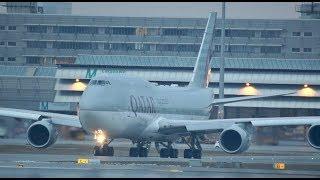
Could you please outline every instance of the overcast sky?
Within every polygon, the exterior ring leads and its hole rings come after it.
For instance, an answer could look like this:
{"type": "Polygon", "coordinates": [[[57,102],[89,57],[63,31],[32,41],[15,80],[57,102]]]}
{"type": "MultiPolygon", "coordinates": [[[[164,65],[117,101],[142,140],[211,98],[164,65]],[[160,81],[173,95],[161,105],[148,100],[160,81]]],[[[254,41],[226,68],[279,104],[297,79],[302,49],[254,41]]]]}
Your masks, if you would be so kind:
{"type": "MultiPolygon", "coordinates": [[[[120,16],[143,17],[194,17],[196,18],[208,16],[209,11],[214,11],[218,12],[218,17],[221,17],[221,2],[72,2],[72,8],[73,14],[100,16],[120,16]]],[[[299,17],[299,13],[295,12],[295,5],[300,4],[299,2],[226,2],[226,18],[239,18],[243,19],[247,18],[252,19],[290,19],[299,17]]]]}

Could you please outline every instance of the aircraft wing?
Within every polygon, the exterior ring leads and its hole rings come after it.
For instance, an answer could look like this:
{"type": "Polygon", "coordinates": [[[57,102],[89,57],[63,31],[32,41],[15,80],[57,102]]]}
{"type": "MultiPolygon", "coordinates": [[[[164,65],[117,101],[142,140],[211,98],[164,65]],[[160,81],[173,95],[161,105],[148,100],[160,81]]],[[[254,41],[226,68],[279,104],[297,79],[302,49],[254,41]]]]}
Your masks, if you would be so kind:
{"type": "Polygon", "coordinates": [[[76,127],[80,128],[82,127],[79,120],[78,116],[55,113],[46,112],[29,110],[18,109],[8,108],[0,108],[0,116],[4,116],[16,118],[28,119],[32,120],[37,121],[44,119],[48,119],[50,120],[52,124],[58,125],[62,125],[76,127]]]}
{"type": "MultiPolygon", "coordinates": [[[[318,123],[320,124],[320,117],[284,117],[286,118],[281,117],[277,118],[247,118],[227,119],[205,120],[177,120],[161,119],[159,122],[159,132],[165,134],[182,134],[190,132],[199,132],[208,133],[219,132],[226,128],[230,127],[232,125],[238,123],[250,123],[254,126],[269,126],[292,125],[300,125],[318,123]]],[[[249,100],[287,95],[297,93],[295,92],[289,92],[285,93],[266,95],[250,96],[230,98],[216,99],[209,105],[216,105],[236,102],[249,100]]]]}
{"type": "Polygon", "coordinates": [[[256,99],[266,98],[271,97],[282,96],[287,95],[294,94],[297,92],[286,92],[288,93],[277,94],[265,95],[249,96],[241,97],[227,98],[219,99],[215,99],[214,102],[211,103],[211,105],[216,105],[230,103],[236,102],[249,100],[256,99]]]}
{"type": "Polygon", "coordinates": [[[220,132],[234,124],[239,124],[244,123],[251,124],[256,127],[261,126],[277,126],[300,125],[307,125],[320,124],[320,116],[305,116],[303,117],[284,117],[262,118],[247,118],[225,119],[199,120],[180,120],[166,119],[162,119],[158,122],[159,126],[159,132],[163,134],[183,134],[193,132],[205,133],[209,133],[220,132]]]}

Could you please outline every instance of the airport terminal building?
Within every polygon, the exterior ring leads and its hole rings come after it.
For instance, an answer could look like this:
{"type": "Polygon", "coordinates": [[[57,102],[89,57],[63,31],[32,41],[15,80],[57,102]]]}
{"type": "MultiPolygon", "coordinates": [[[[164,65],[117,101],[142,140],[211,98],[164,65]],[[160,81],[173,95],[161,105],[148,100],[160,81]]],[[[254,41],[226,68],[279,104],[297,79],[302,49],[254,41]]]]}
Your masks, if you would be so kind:
{"type": "MultiPolygon", "coordinates": [[[[0,54],[1,52],[0,63],[6,65],[32,65],[53,66],[57,64],[66,63],[73,64],[78,54],[113,55],[171,56],[196,57],[199,50],[207,19],[203,18],[162,18],[83,16],[50,14],[31,14],[5,13],[0,15],[0,54]]],[[[295,19],[281,20],[259,19],[226,19],[226,57],[235,58],[265,58],[288,59],[319,59],[320,54],[319,35],[320,24],[318,19],[295,19]]],[[[220,54],[221,19],[217,19],[216,23],[214,56],[219,58],[220,54]]]]}
{"type": "MultiPolygon", "coordinates": [[[[193,68],[200,46],[207,20],[206,18],[173,18],[127,17],[83,16],[57,14],[13,13],[2,13],[0,17],[0,106],[7,107],[54,111],[75,114],[80,96],[91,78],[104,72],[117,73],[141,77],[158,85],[185,86],[190,81],[193,68]]],[[[233,103],[226,105],[225,118],[252,117],[301,116],[320,115],[320,19],[313,18],[309,19],[305,17],[298,19],[226,19],[225,46],[226,65],[225,80],[225,97],[232,97],[244,95],[266,94],[299,90],[298,94],[281,97],[233,103]]],[[[219,67],[220,55],[221,20],[217,19],[215,23],[215,33],[210,86],[218,94],[219,67]]],[[[216,116],[216,111],[212,112],[212,119],[216,116]]]]}

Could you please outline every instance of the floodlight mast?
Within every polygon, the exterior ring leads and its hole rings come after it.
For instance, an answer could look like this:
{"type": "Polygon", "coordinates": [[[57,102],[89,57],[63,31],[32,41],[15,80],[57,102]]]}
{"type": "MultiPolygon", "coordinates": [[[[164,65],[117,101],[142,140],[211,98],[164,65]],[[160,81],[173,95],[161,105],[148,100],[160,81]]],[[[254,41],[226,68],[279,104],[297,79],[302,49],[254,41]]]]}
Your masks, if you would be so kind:
{"type": "MultiPolygon", "coordinates": [[[[225,2],[222,2],[222,14],[221,33],[220,58],[220,67],[219,84],[219,99],[225,98],[224,97],[224,71],[225,62],[224,53],[224,49],[225,27],[225,2]]],[[[223,119],[224,117],[224,106],[225,105],[221,104],[218,109],[218,119],[223,119]]]]}

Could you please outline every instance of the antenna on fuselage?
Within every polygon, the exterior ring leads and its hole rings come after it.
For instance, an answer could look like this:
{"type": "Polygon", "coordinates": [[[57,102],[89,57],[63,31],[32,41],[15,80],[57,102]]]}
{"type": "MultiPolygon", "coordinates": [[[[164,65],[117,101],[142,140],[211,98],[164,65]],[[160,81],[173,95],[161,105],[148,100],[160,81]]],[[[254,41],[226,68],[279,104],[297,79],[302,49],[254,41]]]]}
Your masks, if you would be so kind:
{"type": "Polygon", "coordinates": [[[205,31],[203,37],[202,41],[195,65],[190,83],[189,83],[188,87],[193,88],[206,88],[208,87],[209,79],[209,73],[211,69],[210,63],[212,55],[212,50],[214,34],[215,25],[217,14],[216,12],[210,12],[205,31]]]}

